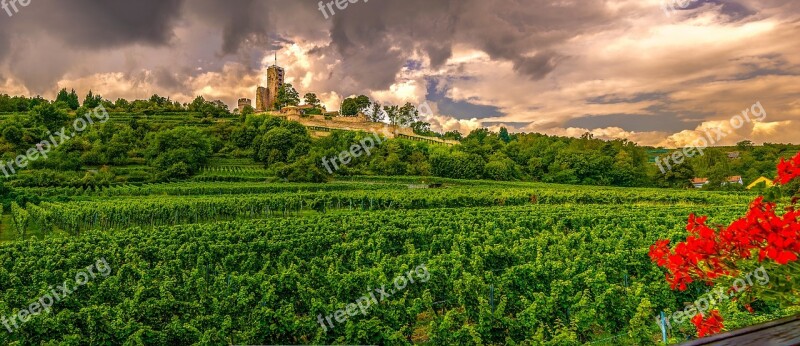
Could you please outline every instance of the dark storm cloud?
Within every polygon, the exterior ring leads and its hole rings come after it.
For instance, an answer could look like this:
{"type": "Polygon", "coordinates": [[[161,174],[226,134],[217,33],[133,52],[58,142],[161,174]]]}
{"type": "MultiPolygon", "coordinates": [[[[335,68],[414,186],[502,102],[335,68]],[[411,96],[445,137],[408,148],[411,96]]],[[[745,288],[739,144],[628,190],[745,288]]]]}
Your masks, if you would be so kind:
{"type": "Polygon", "coordinates": [[[584,101],[588,104],[606,104],[629,103],[636,103],[644,101],[667,100],[667,95],[663,93],[638,93],[630,96],[625,96],[610,94],[589,98],[584,101]]]}
{"type": "Polygon", "coordinates": [[[113,0],[100,1],[92,0],[73,0],[67,1],[45,0],[34,0],[12,17],[8,18],[10,29],[18,33],[27,33],[41,31],[71,46],[82,48],[113,48],[137,43],[148,45],[163,45],[168,43],[172,37],[172,28],[180,13],[179,8],[184,0],[149,0],[145,1],[113,0]]]}
{"type": "Polygon", "coordinates": [[[404,1],[374,1],[366,3],[358,2],[333,16],[333,27],[331,31],[332,47],[345,59],[358,61],[357,66],[367,63],[372,65],[370,73],[364,73],[357,78],[365,87],[384,89],[389,86],[411,53],[420,52],[426,55],[434,68],[440,66],[451,56],[454,44],[463,44],[484,51],[494,59],[511,61],[517,71],[534,79],[544,78],[557,67],[561,57],[556,48],[567,40],[592,28],[604,25],[611,18],[606,13],[603,1],[557,2],[539,0],[531,1],[503,0],[408,0],[404,1]],[[370,55],[372,62],[362,58],[370,55]]]}
{"type": "Polygon", "coordinates": [[[195,0],[187,4],[187,11],[195,14],[212,26],[221,26],[223,33],[223,43],[221,50],[223,54],[236,54],[244,44],[260,45],[268,48],[272,48],[269,34],[272,24],[269,20],[270,2],[261,0],[242,0],[230,1],[208,0],[195,0]]]}
{"type": "Polygon", "coordinates": [[[178,92],[182,91],[185,87],[184,82],[189,78],[187,78],[189,74],[188,71],[183,71],[183,73],[177,73],[170,70],[166,68],[161,67],[154,71],[154,80],[156,85],[163,88],[168,91],[173,92],[178,92]]]}
{"type": "Polygon", "coordinates": [[[455,101],[446,96],[446,90],[438,90],[435,81],[429,81],[427,87],[427,101],[435,102],[438,107],[439,113],[451,116],[457,119],[461,119],[484,118],[501,116],[502,114],[498,108],[493,106],[478,105],[463,101],[455,101]]]}
{"type": "Polygon", "coordinates": [[[732,0],[696,0],[691,2],[684,8],[677,6],[673,7],[677,10],[684,11],[691,11],[707,5],[711,5],[716,7],[720,13],[728,17],[732,21],[738,21],[756,14],[757,12],[743,4],[732,0]]]}
{"type": "Polygon", "coordinates": [[[685,129],[697,127],[701,122],[699,121],[688,121],[678,114],[661,113],[656,115],[634,114],[612,114],[597,116],[588,116],[569,120],[562,126],[567,127],[575,127],[593,130],[600,128],[613,127],[619,127],[629,131],[638,131],[642,132],[655,131],[665,131],[678,132],[685,129]]]}
{"type": "Polygon", "coordinates": [[[8,62],[8,71],[34,93],[40,93],[53,88],[55,83],[68,72],[81,60],[83,54],[138,44],[148,46],[167,46],[173,38],[173,27],[179,17],[182,0],[152,0],[144,1],[112,0],[104,1],[82,0],[59,1],[53,0],[35,0],[25,7],[20,6],[18,12],[0,22],[0,61],[8,62]]]}

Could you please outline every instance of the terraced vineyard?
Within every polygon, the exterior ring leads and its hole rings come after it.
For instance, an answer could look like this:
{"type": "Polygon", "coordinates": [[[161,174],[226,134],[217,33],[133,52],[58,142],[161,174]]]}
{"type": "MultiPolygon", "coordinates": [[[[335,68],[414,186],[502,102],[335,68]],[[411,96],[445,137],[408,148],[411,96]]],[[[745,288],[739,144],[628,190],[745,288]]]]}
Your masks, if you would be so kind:
{"type": "MultiPolygon", "coordinates": [[[[87,264],[103,257],[112,269],[110,276],[96,279],[65,300],[53,305],[53,312],[34,316],[14,333],[0,333],[0,344],[76,343],[78,339],[91,344],[387,344],[553,344],[650,344],[661,338],[654,317],[661,311],[672,312],[705,291],[701,284],[681,293],[669,290],[662,271],[649,261],[647,249],[656,239],[682,237],[688,213],[710,214],[721,224],[741,215],[752,195],[730,193],[579,187],[541,184],[447,181],[442,189],[409,189],[406,181],[339,182],[323,185],[248,183],[187,183],[113,187],[97,190],[53,190],[40,192],[65,196],[65,201],[13,206],[10,218],[21,240],[0,245],[0,314],[9,315],[47,292],[47,285],[62,282],[87,264]],[[324,320],[358,299],[383,286],[394,291],[364,311],[328,325],[324,320]],[[400,290],[393,279],[425,264],[429,280],[410,282],[400,290]]],[[[773,307],[764,307],[760,316],[743,316],[732,323],[750,324],[789,313],[773,307]]],[[[671,331],[676,339],[692,334],[693,328],[688,323],[671,331]]]]}

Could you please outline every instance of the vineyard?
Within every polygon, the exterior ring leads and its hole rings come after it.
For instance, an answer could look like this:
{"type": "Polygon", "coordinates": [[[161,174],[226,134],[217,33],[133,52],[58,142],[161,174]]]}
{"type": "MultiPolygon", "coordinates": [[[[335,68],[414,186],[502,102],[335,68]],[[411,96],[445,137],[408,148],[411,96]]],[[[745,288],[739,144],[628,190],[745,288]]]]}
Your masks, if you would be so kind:
{"type": "MultiPolygon", "coordinates": [[[[17,239],[0,245],[0,314],[10,316],[46,292],[49,286],[74,276],[74,271],[103,257],[113,269],[110,276],[93,281],[53,307],[53,312],[34,316],[13,333],[0,333],[0,343],[225,345],[236,344],[367,344],[498,345],[511,344],[594,345],[655,344],[661,333],[653,318],[661,311],[670,313],[705,291],[701,284],[685,292],[672,291],[664,281],[664,273],[647,258],[648,247],[657,240],[682,237],[689,212],[714,215],[712,222],[727,223],[743,212],[752,194],[562,186],[558,185],[444,180],[439,189],[410,189],[407,180],[354,179],[322,185],[242,182],[184,183],[120,186],[86,190],[76,188],[28,190],[46,196],[59,196],[62,200],[11,206],[3,230],[14,230],[17,239]],[[323,329],[316,317],[330,315],[375,288],[391,285],[392,279],[424,263],[431,280],[415,283],[335,328],[323,329]]],[[[789,312],[766,306],[767,314],[739,317],[732,326],[777,318],[789,312]]],[[[677,338],[692,336],[693,328],[688,323],[670,332],[677,338]]]]}

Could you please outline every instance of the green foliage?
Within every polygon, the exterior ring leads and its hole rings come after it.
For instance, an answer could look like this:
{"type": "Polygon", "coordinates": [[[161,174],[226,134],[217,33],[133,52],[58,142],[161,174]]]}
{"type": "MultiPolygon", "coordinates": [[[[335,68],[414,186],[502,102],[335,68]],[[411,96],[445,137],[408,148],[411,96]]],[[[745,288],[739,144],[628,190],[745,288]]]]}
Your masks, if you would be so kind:
{"type": "Polygon", "coordinates": [[[279,110],[287,106],[295,106],[299,105],[300,101],[299,93],[293,88],[292,84],[288,83],[284,83],[279,89],[276,96],[275,102],[273,105],[273,109],[279,110]]]}
{"type": "Polygon", "coordinates": [[[76,110],[80,105],[78,96],[74,89],[73,89],[68,93],[65,87],[59,91],[59,92],[56,98],[55,102],[62,102],[66,105],[72,110],[76,110]]]}
{"type": "Polygon", "coordinates": [[[306,93],[304,96],[304,101],[306,105],[314,106],[316,108],[320,108],[321,104],[321,102],[315,93],[306,93]]]}
{"type": "Polygon", "coordinates": [[[381,104],[376,101],[369,106],[366,110],[367,116],[370,121],[375,122],[379,122],[383,121],[385,117],[385,113],[383,111],[381,104]]]}
{"type": "MultiPolygon", "coordinates": [[[[595,198],[622,197],[630,190],[585,188],[569,190],[553,186],[552,194],[574,194],[569,205],[531,205],[529,194],[543,188],[508,193],[506,184],[486,185],[471,201],[487,200],[493,207],[453,209],[477,194],[474,185],[457,190],[434,190],[340,191],[329,194],[297,194],[166,198],[162,196],[100,202],[46,203],[30,209],[30,224],[72,231],[71,225],[89,225],[105,231],[80,230],[81,236],[0,246],[0,272],[16,289],[1,292],[5,316],[42,295],[41,285],[60,283],[100,257],[113,269],[108,277],[99,276],[76,292],[80,298],[54,303],[54,313],[38,315],[14,333],[0,333],[0,343],[80,340],[115,344],[139,341],[180,345],[197,343],[288,344],[300,339],[315,344],[405,344],[410,342],[508,344],[582,344],[615,336],[612,344],[646,344],[660,335],[653,321],[658,311],[682,306],[693,294],[671,291],[645,253],[655,239],[680,235],[689,211],[718,215],[723,222],[735,217],[734,200],[709,201],[709,206],[674,207],[650,206],[609,200],[605,205],[579,204],[578,193],[591,193],[595,198]],[[322,330],[315,316],[332,314],[371,290],[385,284],[391,289],[392,279],[424,263],[430,274],[430,281],[410,283],[405,289],[326,333],[322,330]],[[337,213],[277,217],[300,206],[304,209],[341,209],[337,213]],[[273,218],[206,223],[231,218],[230,210],[238,210],[237,218],[252,218],[269,211],[273,218]],[[442,206],[446,209],[402,210],[428,199],[429,207],[442,206]],[[41,329],[41,324],[74,331],[63,334],[41,329]],[[119,328],[114,316],[129,316],[120,320],[130,328],[119,328]],[[184,225],[151,228],[155,225],[180,223],[184,225]],[[490,304],[490,287],[494,292],[494,304],[490,304]],[[274,201],[270,203],[252,204],[254,200],[274,201]],[[124,229],[138,223],[144,228],[124,229]],[[96,316],[108,316],[96,324],[96,316]],[[27,282],[13,279],[35,277],[27,282]]],[[[667,199],[680,195],[707,198],[696,192],[641,190],[628,197],[657,194],[667,199]]]]}
{"type": "MultiPolygon", "coordinates": [[[[101,104],[103,100],[101,96],[100,95],[96,95],[90,90],[88,94],[87,94],[85,98],[82,106],[85,108],[89,109],[93,109],[101,105],[101,104]]],[[[81,114],[80,112],[77,114],[81,114]]]]}
{"type": "MultiPolygon", "coordinates": [[[[204,97],[198,95],[189,106],[188,109],[191,111],[200,113],[203,117],[218,118],[228,117],[231,116],[228,106],[221,101],[217,100],[213,101],[206,101],[204,97]]],[[[158,99],[158,95],[154,95],[155,101],[152,97],[150,102],[155,104],[155,106],[160,106],[162,103],[158,99]]],[[[163,103],[168,105],[168,100],[164,99],[163,103]]]]}
{"type": "Polygon", "coordinates": [[[40,104],[47,103],[48,101],[39,96],[28,98],[24,96],[14,96],[12,97],[6,94],[0,94],[0,112],[26,112],[36,106],[40,104]]]}
{"type": "Polygon", "coordinates": [[[2,135],[5,140],[12,144],[17,145],[23,144],[21,143],[23,134],[22,130],[18,127],[13,124],[6,127],[2,130],[2,135]]]}
{"type": "Polygon", "coordinates": [[[324,183],[330,180],[330,179],[319,166],[320,159],[312,157],[305,157],[278,170],[278,177],[285,179],[290,182],[324,183]]]}
{"type": "Polygon", "coordinates": [[[360,95],[354,98],[346,98],[341,105],[341,109],[340,114],[343,116],[356,116],[360,112],[365,112],[369,109],[372,104],[370,100],[366,95],[360,95]]]}
{"type": "Polygon", "coordinates": [[[64,110],[60,109],[54,104],[42,104],[33,108],[30,112],[31,117],[37,125],[43,126],[49,130],[54,132],[60,130],[69,119],[68,115],[64,110]]]}
{"type": "Polygon", "coordinates": [[[290,155],[296,148],[301,150],[302,139],[307,139],[308,135],[294,133],[289,129],[285,127],[277,127],[270,130],[265,134],[256,140],[254,144],[254,150],[255,160],[263,163],[268,166],[278,163],[288,163],[290,158],[297,155],[290,155]]]}
{"type": "Polygon", "coordinates": [[[176,174],[175,178],[183,178],[198,171],[200,167],[206,163],[211,153],[211,148],[209,140],[202,132],[195,128],[185,127],[179,127],[174,129],[162,132],[154,135],[147,150],[147,157],[150,165],[165,172],[165,177],[173,177],[168,174],[176,174]]]}
{"type": "Polygon", "coordinates": [[[485,166],[483,176],[488,179],[502,181],[510,181],[519,179],[521,175],[516,164],[508,157],[502,154],[498,154],[493,156],[485,166]]]}
{"type": "Polygon", "coordinates": [[[444,153],[434,154],[431,158],[431,165],[433,174],[440,177],[463,179],[478,179],[482,177],[486,163],[481,156],[474,154],[470,154],[457,151],[450,153],[444,153]]]}

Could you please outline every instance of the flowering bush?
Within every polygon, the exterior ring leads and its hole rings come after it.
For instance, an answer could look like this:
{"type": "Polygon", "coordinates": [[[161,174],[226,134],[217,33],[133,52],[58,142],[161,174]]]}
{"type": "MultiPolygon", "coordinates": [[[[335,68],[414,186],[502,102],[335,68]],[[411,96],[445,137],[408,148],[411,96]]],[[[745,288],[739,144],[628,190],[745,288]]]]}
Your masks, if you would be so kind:
{"type": "Polygon", "coordinates": [[[781,160],[777,167],[778,169],[778,182],[781,184],[786,184],[795,178],[800,177],[800,152],[799,154],[789,161],[781,160]]]}
{"type": "MultiPolygon", "coordinates": [[[[799,274],[797,263],[800,252],[800,212],[796,207],[798,198],[793,198],[790,204],[784,208],[784,213],[780,216],[777,201],[781,200],[779,192],[774,200],[769,200],[762,195],[752,202],[746,215],[727,226],[720,225],[712,227],[707,224],[707,216],[700,217],[690,214],[686,230],[690,233],[684,242],[679,243],[671,250],[669,240],[660,240],[650,247],[649,257],[659,266],[667,269],[666,279],[673,290],[685,291],[692,282],[704,282],[710,286],[715,284],[729,284],[729,278],[738,276],[755,262],[766,262],[775,266],[787,266],[780,271],[779,282],[772,286],[772,290],[778,290],[777,294],[770,294],[779,300],[794,302],[798,289],[791,279],[799,274]]],[[[717,333],[723,329],[722,318],[718,310],[713,310],[707,318],[700,312],[692,320],[700,337],[717,333]]],[[[781,160],[778,166],[778,183],[783,186],[800,176],[800,152],[790,161],[781,160]]],[[[745,308],[752,313],[752,307],[745,301],[745,308]]],[[[780,186],[775,188],[780,192],[780,186]]]]}
{"type": "Polygon", "coordinates": [[[709,335],[715,334],[722,330],[723,326],[722,322],[723,320],[721,316],[717,310],[713,310],[707,319],[704,319],[702,314],[697,314],[692,318],[692,322],[695,326],[698,332],[698,337],[703,337],[709,335]]]}

